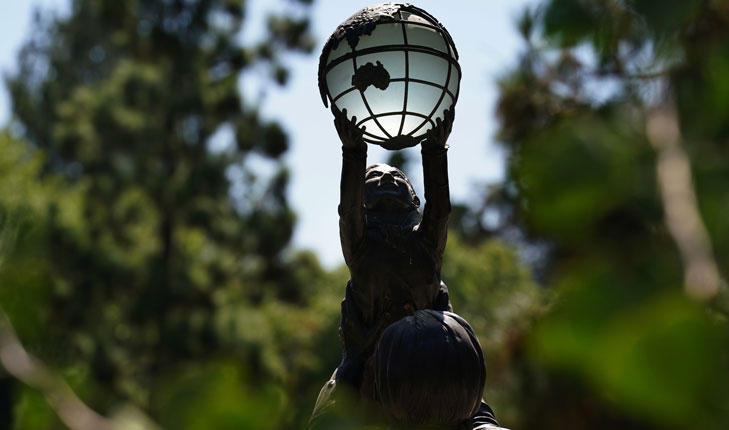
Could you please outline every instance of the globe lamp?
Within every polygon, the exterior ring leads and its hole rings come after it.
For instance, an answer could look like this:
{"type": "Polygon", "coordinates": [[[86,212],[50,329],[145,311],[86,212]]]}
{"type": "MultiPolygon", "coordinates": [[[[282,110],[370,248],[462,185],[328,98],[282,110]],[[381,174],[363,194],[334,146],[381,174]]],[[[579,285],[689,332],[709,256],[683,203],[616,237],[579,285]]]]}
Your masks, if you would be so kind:
{"type": "Polygon", "coordinates": [[[457,101],[461,74],[456,48],[447,30],[433,17],[425,11],[409,4],[397,3],[386,3],[364,8],[338,26],[325,45],[320,58],[318,76],[319,89],[325,106],[330,103],[339,111],[346,110],[348,119],[356,118],[356,126],[365,128],[364,139],[367,143],[380,145],[387,149],[400,149],[416,145],[424,138],[427,131],[434,127],[438,118],[443,118],[445,110],[452,108],[457,101]]]}

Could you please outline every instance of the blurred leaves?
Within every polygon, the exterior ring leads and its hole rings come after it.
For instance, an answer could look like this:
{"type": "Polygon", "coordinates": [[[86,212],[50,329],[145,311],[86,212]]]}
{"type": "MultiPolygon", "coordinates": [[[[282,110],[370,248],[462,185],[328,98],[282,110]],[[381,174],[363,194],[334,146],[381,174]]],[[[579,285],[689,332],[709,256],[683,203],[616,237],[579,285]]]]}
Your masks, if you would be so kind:
{"type": "Polygon", "coordinates": [[[545,34],[553,38],[557,39],[562,46],[574,46],[587,39],[592,35],[596,26],[600,24],[600,18],[593,7],[586,2],[581,2],[569,0],[556,0],[549,3],[545,12],[544,21],[545,26],[544,30],[545,34]]]}
{"type": "MultiPolygon", "coordinates": [[[[91,211],[93,183],[84,176],[71,186],[53,173],[43,175],[41,151],[10,137],[0,141],[6,154],[15,154],[3,168],[4,178],[14,178],[14,189],[0,195],[2,206],[10,209],[33,236],[21,235],[5,256],[11,259],[1,272],[4,282],[2,304],[13,310],[13,317],[30,349],[57,368],[82,399],[123,425],[152,426],[132,405],[143,408],[164,428],[246,428],[299,427],[307,421],[319,390],[342,358],[337,334],[341,299],[349,275],[345,267],[326,272],[311,252],[294,252],[278,259],[267,250],[281,225],[254,210],[250,223],[269,241],[259,248],[263,253],[237,256],[212,240],[214,232],[192,223],[176,227],[176,255],[185,260],[164,304],[149,303],[149,291],[136,300],[133,292],[150,274],[144,268],[156,262],[162,241],[156,233],[161,221],[156,204],[140,186],[127,186],[100,214],[91,211]],[[97,217],[108,217],[124,229],[92,227],[97,217]],[[17,197],[16,190],[34,195],[34,207],[17,197]],[[158,320],[139,320],[139,315],[153,311],[160,312],[158,320]],[[129,285],[116,286],[108,273],[118,273],[129,285]],[[185,297],[207,300],[207,309],[190,304],[185,297]],[[28,295],[28,281],[42,295],[28,295]],[[224,276],[229,269],[241,275],[238,279],[224,276]],[[59,245],[66,255],[49,256],[59,245]],[[269,278],[260,275],[270,270],[278,274],[269,278]],[[64,309],[55,309],[52,303],[63,303],[64,309]],[[34,261],[43,264],[27,270],[34,261]]],[[[470,320],[482,340],[489,362],[489,395],[507,416],[519,413],[510,404],[518,377],[508,368],[514,349],[541,310],[541,295],[514,250],[500,242],[466,244],[454,233],[449,243],[444,271],[457,312],[470,320]]],[[[31,389],[18,387],[14,421],[20,426],[57,428],[61,425],[41,395],[31,389]]],[[[272,191],[285,185],[285,176],[270,183],[272,191]]],[[[270,196],[285,197],[281,188],[270,196]]]]}
{"type": "MultiPolygon", "coordinates": [[[[728,131],[721,117],[724,84],[710,78],[723,67],[729,22],[719,2],[703,1],[672,2],[634,1],[551,0],[525,13],[520,26],[526,42],[518,67],[502,78],[499,104],[500,138],[509,151],[507,187],[512,187],[500,204],[510,201],[509,223],[530,241],[547,243],[545,283],[555,296],[545,317],[537,323],[527,343],[528,354],[520,366],[534,381],[523,386],[522,415],[517,422],[524,428],[692,428],[721,429],[729,424],[726,319],[723,293],[712,304],[698,303],[684,293],[684,259],[678,250],[674,231],[666,227],[666,198],[667,181],[694,181],[698,215],[705,221],[718,270],[726,280],[728,235],[724,216],[728,173],[725,146],[728,131]],[[679,131],[671,144],[685,148],[689,171],[687,176],[675,171],[656,174],[660,157],[646,130],[650,112],[671,102],[678,106],[677,124],[663,124],[679,131]]],[[[679,196],[684,216],[692,199],[679,196]]]]}
{"type": "Polygon", "coordinates": [[[662,2],[655,0],[630,0],[625,3],[645,20],[647,26],[657,34],[662,35],[668,35],[675,34],[685,25],[689,23],[694,19],[699,8],[704,2],[700,0],[693,0],[670,2],[662,2]]]}
{"type": "Polygon", "coordinates": [[[660,223],[660,215],[654,198],[655,190],[654,179],[650,171],[653,166],[653,153],[642,133],[640,118],[634,111],[612,112],[606,110],[593,115],[571,116],[535,137],[514,172],[518,177],[524,191],[523,196],[533,203],[528,215],[538,229],[547,234],[559,235],[562,240],[583,240],[586,232],[603,219],[627,208],[626,216],[634,215],[635,222],[651,222],[654,226],[660,223]]]}
{"type": "Polygon", "coordinates": [[[535,353],[547,364],[577,372],[592,384],[601,399],[616,405],[632,415],[667,425],[685,428],[698,423],[711,426],[711,417],[717,415],[716,396],[726,396],[725,362],[719,346],[724,339],[698,306],[675,294],[652,296],[641,305],[623,303],[618,299],[604,296],[617,293],[607,288],[600,289],[584,287],[565,296],[565,302],[557,306],[552,315],[540,324],[535,337],[535,353]]]}
{"type": "Polygon", "coordinates": [[[209,364],[202,366],[192,366],[161,379],[161,388],[158,399],[154,399],[162,428],[190,429],[211,428],[223,429],[244,428],[269,428],[272,416],[276,414],[283,394],[270,383],[252,383],[246,374],[244,366],[223,362],[216,364],[209,364]]]}
{"type": "Polygon", "coordinates": [[[302,3],[296,11],[272,17],[260,47],[239,42],[245,11],[243,1],[136,1],[130,2],[74,0],[68,17],[39,15],[36,30],[21,50],[17,73],[7,77],[19,138],[1,137],[0,209],[3,244],[0,298],[29,349],[55,368],[84,368],[82,398],[102,414],[115,414],[118,409],[152,411],[163,426],[217,424],[237,427],[290,425],[302,415],[279,413],[284,403],[313,405],[313,398],[293,396],[301,387],[296,376],[306,369],[323,381],[332,369],[318,366],[316,357],[291,364],[281,356],[296,357],[292,346],[316,338],[320,330],[331,329],[339,305],[324,300],[312,322],[306,311],[329,276],[313,257],[287,251],[296,218],[287,203],[288,172],[279,159],[289,147],[284,128],[259,116],[257,103],[242,99],[238,84],[257,66],[277,70],[272,78],[282,84],[287,74],[283,58],[288,52],[312,50],[307,4],[302,3]],[[297,327],[303,336],[297,341],[283,334],[297,327]],[[256,367],[230,365],[233,355],[256,367]],[[268,174],[255,166],[266,162],[276,167],[268,174]],[[276,300],[287,301],[283,311],[275,306],[276,300]],[[281,315],[298,315],[290,324],[281,315]]]}
{"type": "MultiPolygon", "coordinates": [[[[300,428],[307,421],[318,392],[341,358],[337,330],[347,269],[324,270],[314,254],[288,248],[296,217],[287,200],[288,170],[280,159],[290,146],[284,126],[261,117],[258,106],[238,93],[239,80],[261,67],[276,84],[287,82],[286,52],[312,50],[306,0],[290,1],[291,11],[269,19],[263,41],[243,46],[237,36],[245,24],[245,3],[239,0],[134,2],[75,0],[69,18],[42,17],[20,55],[18,73],[7,78],[19,136],[0,135],[0,299],[28,350],[52,366],[88,405],[120,422],[150,427],[146,412],[164,428],[300,428]]],[[[549,0],[525,13],[518,25],[526,45],[515,68],[500,80],[499,138],[509,152],[507,181],[484,191],[473,207],[454,204],[453,226],[442,270],[455,310],[472,324],[485,350],[488,371],[486,397],[509,428],[724,429],[729,422],[727,285],[712,301],[700,304],[684,295],[682,258],[666,225],[654,150],[645,131],[648,109],[669,99],[675,102],[682,146],[689,160],[698,209],[706,227],[720,275],[729,271],[729,172],[727,138],[729,15],[720,1],[681,2],[576,0],[549,0]],[[525,261],[533,262],[544,285],[536,285],[525,261]]],[[[7,379],[0,393],[12,402],[15,428],[59,428],[61,424],[38,393],[7,379]]]]}

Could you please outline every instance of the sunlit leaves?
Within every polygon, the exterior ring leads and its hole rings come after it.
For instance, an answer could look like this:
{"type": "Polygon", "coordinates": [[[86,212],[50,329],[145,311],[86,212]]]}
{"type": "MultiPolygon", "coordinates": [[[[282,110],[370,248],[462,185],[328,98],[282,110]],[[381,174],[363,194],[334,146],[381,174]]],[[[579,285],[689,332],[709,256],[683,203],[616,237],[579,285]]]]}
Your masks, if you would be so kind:
{"type": "Polygon", "coordinates": [[[0,135],[0,200],[0,303],[13,320],[19,335],[35,349],[40,347],[47,335],[43,328],[43,313],[36,308],[47,300],[48,292],[44,284],[48,282],[46,252],[42,247],[44,231],[41,220],[55,189],[52,181],[38,181],[43,160],[40,154],[27,148],[23,143],[6,135],[0,135]]]}

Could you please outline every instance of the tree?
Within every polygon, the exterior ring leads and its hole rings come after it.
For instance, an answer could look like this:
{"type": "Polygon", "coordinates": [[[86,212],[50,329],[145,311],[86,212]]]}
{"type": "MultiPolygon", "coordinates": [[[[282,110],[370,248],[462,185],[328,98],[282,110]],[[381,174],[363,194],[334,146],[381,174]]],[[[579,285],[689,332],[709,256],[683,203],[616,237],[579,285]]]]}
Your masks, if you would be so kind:
{"type": "Polygon", "coordinates": [[[729,242],[726,216],[728,165],[723,159],[728,129],[724,120],[729,94],[722,78],[728,68],[729,17],[720,2],[694,1],[661,3],[650,1],[549,0],[538,9],[527,11],[518,25],[528,45],[517,67],[502,79],[499,104],[500,138],[509,152],[508,177],[500,200],[510,202],[510,220],[531,238],[548,242],[546,283],[558,295],[551,311],[538,325],[527,344],[530,353],[523,366],[532,381],[524,387],[523,428],[725,428],[729,420],[727,381],[727,304],[726,282],[729,242]]]}
{"type": "Polygon", "coordinates": [[[286,200],[287,170],[279,160],[289,144],[280,125],[259,117],[257,106],[241,99],[237,84],[252,68],[270,70],[273,80],[284,84],[287,73],[280,58],[287,52],[311,50],[305,0],[290,3],[303,13],[270,17],[266,40],[254,46],[241,46],[238,37],[244,23],[244,2],[235,0],[104,1],[73,0],[69,18],[39,17],[36,31],[20,53],[18,73],[7,78],[15,118],[32,150],[44,155],[40,176],[63,182],[39,213],[44,225],[43,245],[44,301],[40,317],[55,351],[35,351],[58,366],[84,368],[91,405],[105,413],[121,401],[134,403],[163,417],[161,381],[169,381],[190,362],[206,362],[242,355],[251,366],[248,384],[269,376],[269,368],[257,369],[254,364],[264,362],[233,327],[240,315],[229,312],[261,305],[269,293],[298,304],[305,300],[290,293],[298,288],[278,289],[292,279],[290,260],[284,252],[293,231],[294,215],[286,200]],[[276,172],[269,177],[255,175],[254,155],[272,161],[276,172]],[[232,185],[243,194],[233,198],[232,185]],[[210,143],[223,141],[223,151],[210,143]]]}

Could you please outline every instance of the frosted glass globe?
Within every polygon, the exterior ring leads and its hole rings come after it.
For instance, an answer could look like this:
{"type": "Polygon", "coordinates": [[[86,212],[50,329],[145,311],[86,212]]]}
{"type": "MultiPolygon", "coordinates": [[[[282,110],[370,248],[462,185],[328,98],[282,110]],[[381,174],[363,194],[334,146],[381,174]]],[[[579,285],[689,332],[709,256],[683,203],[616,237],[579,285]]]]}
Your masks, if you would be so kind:
{"type": "Polygon", "coordinates": [[[448,32],[436,19],[423,10],[408,4],[386,3],[378,6],[366,7],[341,24],[335,31],[324,46],[319,63],[319,86],[325,106],[331,103],[339,110],[346,109],[348,118],[356,117],[358,127],[366,126],[364,138],[366,142],[380,145],[388,149],[398,149],[418,144],[435,124],[436,118],[443,118],[443,112],[455,105],[458,96],[461,73],[456,49],[448,32]]]}

